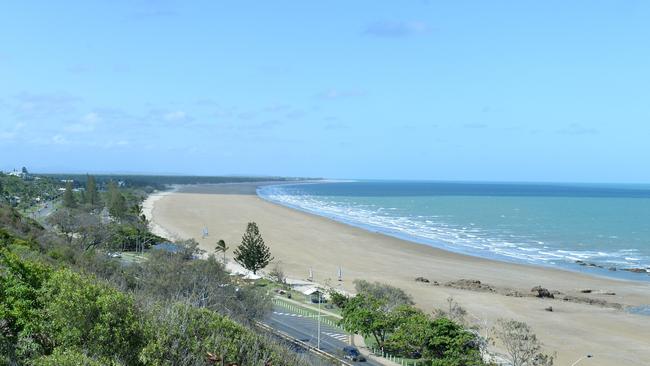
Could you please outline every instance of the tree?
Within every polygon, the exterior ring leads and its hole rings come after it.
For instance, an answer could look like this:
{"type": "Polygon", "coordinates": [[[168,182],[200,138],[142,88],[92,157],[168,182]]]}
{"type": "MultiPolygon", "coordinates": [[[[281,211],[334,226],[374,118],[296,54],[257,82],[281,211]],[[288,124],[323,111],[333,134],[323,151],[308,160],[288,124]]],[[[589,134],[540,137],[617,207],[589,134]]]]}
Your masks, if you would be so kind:
{"type": "Polygon", "coordinates": [[[84,196],[84,203],[89,205],[94,206],[99,204],[99,195],[97,190],[96,183],[94,176],[88,175],[87,174],[86,189],[84,196]]]}
{"type": "Polygon", "coordinates": [[[541,352],[542,345],[530,328],[526,323],[514,320],[509,320],[501,319],[497,321],[497,326],[495,332],[495,337],[501,342],[507,353],[513,366],[549,366],[553,365],[553,356],[546,355],[541,352]]]}
{"type": "Polygon", "coordinates": [[[372,296],[363,294],[359,294],[354,297],[349,299],[346,304],[341,313],[342,317],[340,323],[347,332],[358,333],[365,337],[372,336],[380,349],[384,349],[385,342],[388,336],[396,327],[395,318],[389,313],[384,310],[385,302],[372,296]]]}
{"type": "Polygon", "coordinates": [[[72,184],[69,180],[66,184],[66,186],[65,191],[63,197],[63,206],[67,208],[75,208],[77,205],[72,188],[72,184]]]}
{"type": "Polygon", "coordinates": [[[223,239],[220,239],[217,243],[215,248],[215,252],[219,253],[223,253],[223,263],[225,266],[226,262],[226,252],[229,248],[223,239]]]}
{"type": "Polygon", "coordinates": [[[255,274],[259,270],[267,266],[274,258],[271,256],[270,249],[266,246],[256,223],[252,222],[248,223],[246,231],[242,238],[242,243],[234,250],[235,261],[255,274]]]}
{"type": "Polygon", "coordinates": [[[357,293],[362,294],[366,294],[383,301],[385,311],[389,311],[401,305],[414,305],[412,297],[403,290],[394,286],[378,282],[370,282],[363,280],[355,280],[354,283],[357,293]]]}
{"type": "Polygon", "coordinates": [[[127,206],[125,198],[119,190],[115,182],[111,181],[108,186],[108,206],[109,214],[114,218],[124,218],[127,213],[127,206]]]}
{"type": "Polygon", "coordinates": [[[131,296],[69,270],[61,270],[54,273],[44,286],[43,296],[44,310],[44,330],[55,346],[85,350],[91,356],[122,360],[123,364],[135,365],[144,339],[140,325],[140,314],[131,296]]]}
{"type": "Polygon", "coordinates": [[[67,239],[68,243],[72,243],[73,235],[77,227],[76,223],[77,221],[74,214],[73,210],[66,208],[62,208],[55,211],[50,215],[46,218],[46,222],[51,225],[58,229],[67,239]]]}

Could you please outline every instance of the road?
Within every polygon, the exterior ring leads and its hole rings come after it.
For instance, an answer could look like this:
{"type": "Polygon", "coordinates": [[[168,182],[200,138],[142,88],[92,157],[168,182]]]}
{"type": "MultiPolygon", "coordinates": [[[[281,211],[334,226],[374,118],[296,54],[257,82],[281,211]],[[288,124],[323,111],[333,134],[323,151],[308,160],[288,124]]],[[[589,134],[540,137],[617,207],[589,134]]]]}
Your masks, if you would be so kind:
{"type": "MultiPolygon", "coordinates": [[[[294,313],[287,309],[278,305],[274,305],[273,311],[264,322],[275,329],[283,332],[310,345],[317,346],[317,319],[311,316],[294,313]]],[[[349,336],[341,329],[321,323],[321,332],[320,349],[325,352],[335,355],[340,355],[343,347],[349,345],[349,336]]],[[[372,366],[381,366],[381,364],[369,360],[366,362],[357,362],[353,364],[372,366]]]]}

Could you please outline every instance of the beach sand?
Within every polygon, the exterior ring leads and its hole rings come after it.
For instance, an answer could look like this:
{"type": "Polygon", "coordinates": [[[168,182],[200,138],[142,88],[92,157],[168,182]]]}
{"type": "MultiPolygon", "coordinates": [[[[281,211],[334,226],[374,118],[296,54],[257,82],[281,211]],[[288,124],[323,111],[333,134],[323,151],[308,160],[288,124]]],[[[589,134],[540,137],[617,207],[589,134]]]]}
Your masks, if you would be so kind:
{"type": "Polygon", "coordinates": [[[353,291],[353,279],[385,282],[404,289],[411,294],[419,307],[428,312],[436,308],[445,308],[447,298],[451,296],[470,313],[468,319],[489,327],[499,318],[511,318],[524,321],[532,326],[548,352],[557,352],[557,365],[568,365],[585,354],[594,354],[593,358],[583,361],[579,365],[650,365],[650,316],[630,314],[610,307],[562,301],[558,295],[556,299],[504,296],[511,289],[528,294],[533,286],[537,285],[566,294],[634,306],[650,304],[650,284],[646,282],[623,281],[555,269],[502,262],[457,254],[371,232],[268,202],[255,195],[256,183],[190,186],[182,187],[173,192],[155,196],[148,201],[146,211],[157,231],[181,238],[195,238],[206,251],[213,251],[217,239],[224,239],[230,247],[229,258],[240,241],[248,221],[256,222],[276,261],[280,262],[288,277],[306,279],[309,267],[313,268],[315,281],[353,291]],[[497,289],[496,293],[465,290],[416,282],[418,276],[442,283],[464,279],[479,280],[497,289]],[[337,281],[337,266],[343,269],[343,282],[337,281]],[[209,227],[209,238],[201,238],[203,227],[209,227]],[[599,291],[615,292],[615,295],[594,294],[599,291]],[[584,289],[592,289],[592,294],[579,293],[584,289]],[[543,310],[552,305],[553,312],[543,310]]]}

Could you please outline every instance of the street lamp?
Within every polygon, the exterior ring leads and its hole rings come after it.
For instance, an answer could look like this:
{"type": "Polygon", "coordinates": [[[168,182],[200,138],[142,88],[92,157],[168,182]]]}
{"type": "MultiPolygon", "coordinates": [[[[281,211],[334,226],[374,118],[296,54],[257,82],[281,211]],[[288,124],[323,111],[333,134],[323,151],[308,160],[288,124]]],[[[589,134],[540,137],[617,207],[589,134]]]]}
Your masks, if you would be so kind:
{"type": "Polygon", "coordinates": [[[321,293],[319,288],[318,291],[318,328],[317,343],[317,347],[320,351],[320,347],[321,327],[321,293]]]}
{"type": "Polygon", "coordinates": [[[571,366],[575,366],[576,365],[580,362],[585,359],[591,358],[594,356],[590,354],[586,354],[588,355],[583,356],[574,362],[571,366]]]}

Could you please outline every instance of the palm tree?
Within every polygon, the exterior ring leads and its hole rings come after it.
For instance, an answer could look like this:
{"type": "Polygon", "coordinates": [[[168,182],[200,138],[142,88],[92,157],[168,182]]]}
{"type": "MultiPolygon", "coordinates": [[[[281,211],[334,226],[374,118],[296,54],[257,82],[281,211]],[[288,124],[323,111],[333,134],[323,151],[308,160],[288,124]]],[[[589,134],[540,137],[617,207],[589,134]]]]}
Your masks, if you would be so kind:
{"type": "Polygon", "coordinates": [[[228,246],[227,248],[225,241],[222,239],[220,239],[217,243],[216,247],[215,248],[215,252],[219,253],[219,252],[223,253],[223,263],[225,266],[226,262],[226,252],[229,248],[228,246]]]}

